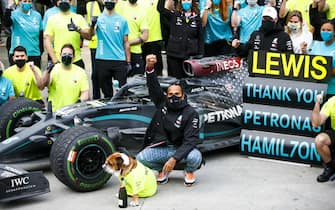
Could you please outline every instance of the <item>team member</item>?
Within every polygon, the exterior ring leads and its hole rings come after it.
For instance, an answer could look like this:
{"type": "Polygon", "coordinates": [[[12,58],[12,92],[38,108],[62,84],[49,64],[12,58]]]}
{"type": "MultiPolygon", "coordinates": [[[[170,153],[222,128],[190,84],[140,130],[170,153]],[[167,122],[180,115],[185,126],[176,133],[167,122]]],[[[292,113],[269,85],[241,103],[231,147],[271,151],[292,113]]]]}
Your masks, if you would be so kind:
{"type": "Polygon", "coordinates": [[[287,28],[286,30],[288,34],[289,34],[292,41],[294,52],[294,53],[301,54],[306,54],[307,50],[310,46],[313,40],[313,36],[312,33],[306,30],[303,30],[303,21],[301,12],[297,10],[292,10],[294,11],[289,12],[287,19],[288,20],[287,24],[287,28]]]}
{"type": "Polygon", "coordinates": [[[328,99],[328,100],[322,107],[320,112],[320,108],[323,95],[317,95],[316,102],[312,114],[311,120],[313,127],[317,127],[321,125],[325,124],[326,120],[330,117],[331,123],[331,129],[325,131],[321,133],[316,136],[315,141],[316,148],[321,157],[323,164],[324,170],[317,178],[317,182],[325,182],[329,181],[331,177],[335,175],[335,162],[332,158],[335,150],[335,117],[334,119],[335,113],[335,98],[334,96],[328,99]]]}
{"type": "Polygon", "coordinates": [[[11,100],[15,98],[15,95],[13,86],[11,81],[6,78],[2,77],[4,66],[2,62],[0,62],[0,106],[5,102],[9,100],[11,100]]]}
{"type": "Polygon", "coordinates": [[[247,57],[249,50],[261,50],[279,52],[293,52],[292,42],[289,35],[285,32],[284,32],[282,27],[276,24],[278,19],[276,9],[270,6],[264,8],[262,15],[262,24],[260,30],[253,32],[249,40],[246,44],[241,44],[239,39],[233,39],[232,45],[236,50],[237,54],[242,57],[247,57]]]}
{"type": "Polygon", "coordinates": [[[146,10],[146,15],[149,22],[148,21],[148,26],[149,34],[148,39],[142,46],[142,56],[145,64],[145,59],[147,55],[152,54],[156,55],[157,61],[155,65],[155,70],[158,75],[162,75],[163,66],[162,53],[161,55],[162,47],[162,36],[161,23],[160,14],[157,10],[157,6],[158,0],[139,0],[138,4],[140,5],[144,5],[144,6],[146,10]]]}
{"type": "MultiPolygon", "coordinates": [[[[46,10],[44,14],[42,23],[43,27],[43,31],[44,29],[45,31],[46,27],[49,17],[60,12],[59,3],[62,0],[52,0],[54,6],[46,10]]],[[[76,9],[71,3],[70,7],[70,11],[74,13],[76,13],[76,9]]]]}
{"type": "Polygon", "coordinates": [[[11,81],[14,87],[15,97],[20,97],[18,96],[29,98],[36,101],[43,103],[42,99],[42,95],[40,91],[44,88],[41,76],[41,70],[31,62],[27,63],[28,59],[27,53],[25,48],[21,46],[16,46],[18,47],[14,48],[13,60],[15,64],[8,68],[4,71],[3,76],[11,81]]]}
{"type": "Polygon", "coordinates": [[[186,165],[184,169],[185,175],[184,182],[186,186],[191,186],[195,181],[194,173],[198,168],[202,161],[202,156],[200,152],[196,147],[199,142],[199,118],[198,114],[187,102],[186,97],[181,86],[177,84],[173,84],[168,87],[166,96],[163,92],[160,86],[153,68],[156,61],[155,55],[148,55],[146,59],[147,67],[146,65],[147,84],[150,96],[157,109],[147,130],[144,142],[146,147],[135,158],[148,167],[158,171],[157,181],[162,184],[167,183],[168,179],[168,175],[174,168],[177,163],[185,163],[186,165]]]}
{"type": "MultiPolygon", "coordinates": [[[[92,87],[93,99],[97,99],[101,98],[100,89],[100,87],[97,74],[95,56],[96,58],[96,50],[98,41],[96,35],[93,35],[91,39],[88,44],[89,49],[90,47],[91,62],[92,74],[91,72],[92,87]]],[[[91,24],[92,24],[92,22],[96,21],[95,18],[96,18],[101,14],[100,5],[98,1],[96,0],[91,0],[86,3],[87,18],[87,22],[91,24]]]]}
{"type": "Polygon", "coordinates": [[[309,49],[308,50],[308,54],[315,55],[333,56],[332,57],[332,61],[333,73],[332,77],[328,82],[328,88],[327,92],[328,98],[333,95],[335,95],[335,78],[334,74],[335,66],[335,35],[334,37],[335,32],[334,31],[335,27],[334,22],[330,21],[325,21],[321,26],[321,30],[320,34],[323,41],[313,41],[309,49]]]}
{"type": "Polygon", "coordinates": [[[182,0],[177,3],[176,9],[169,10],[164,7],[165,0],[159,0],[157,8],[161,15],[166,17],[169,21],[170,29],[170,34],[167,47],[167,53],[168,75],[178,78],[182,78],[187,76],[183,70],[183,62],[191,56],[203,55],[203,35],[201,21],[197,4],[196,4],[195,0],[182,0]]]}
{"type": "MultiPolygon", "coordinates": [[[[113,79],[118,80],[120,87],[126,83],[127,77],[128,63],[130,63],[130,52],[128,38],[129,31],[128,27],[127,20],[118,14],[114,12],[115,4],[118,2],[115,0],[104,0],[104,5],[105,7],[102,13],[98,18],[96,25],[96,32],[98,39],[98,44],[96,54],[96,67],[98,75],[99,84],[105,97],[113,97],[113,79]]],[[[91,27],[95,26],[93,24],[91,27]]]]}
{"type": "Polygon", "coordinates": [[[74,64],[78,65],[84,69],[85,67],[84,62],[82,61],[80,48],[81,44],[81,36],[86,39],[91,40],[91,33],[90,28],[83,17],[70,11],[70,0],[62,0],[57,2],[60,9],[60,12],[49,17],[44,34],[45,46],[49,55],[51,59],[54,64],[60,61],[60,53],[61,49],[64,44],[69,43],[73,45],[75,52],[74,64]]]}
{"type": "Polygon", "coordinates": [[[248,6],[245,7],[239,10],[238,11],[234,9],[231,22],[232,22],[232,27],[236,29],[233,30],[237,30],[236,27],[239,27],[240,32],[239,35],[240,42],[244,44],[249,40],[250,36],[254,31],[258,30],[262,23],[262,12],[264,8],[264,6],[260,6],[257,4],[257,0],[247,0],[248,6]]]}
{"type": "MultiPolygon", "coordinates": [[[[10,9],[6,9],[6,11],[4,19],[5,19],[4,23],[6,27],[11,27],[12,32],[11,37],[11,42],[9,52],[9,61],[12,66],[14,63],[12,59],[14,48],[18,46],[23,46],[27,50],[28,60],[33,61],[36,66],[40,67],[41,63],[41,52],[43,52],[43,37],[42,18],[40,14],[36,11],[32,9],[32,0],[19,0],[19,7],[13,11],[10,9]]],[[[15,4],[13,0],[8,1],[9,8],[13,8],[15,4]]]]}
{"type": "Polygon", "coordinates": [[[148,40],[148,21],[146,15],[146,11],[144,6],[137,3],[137,0],[129,0],[127,1],[120,2],[116,5],[115,12],[124,17],[127,21],[129,29],[128,39],[129,41],[131,56],[131,68],[129,68],[128,77],[136,74],[144,74],[144,64],[142,56],[142,50],[141,45],[148,40]],[[119,5],[123,5],[120,8],[119,5]]]}
{"type": "Polygon", "coordinates": [[[228,5],[227,0],[200,0],[200,11],[202,19],[202,24],[204,28],[205,56],[214,56],[226,54],[230,54],[233,52],[230,42],[232,38],[232,33],[230,25],[231,21],[232,7],[228,5]]]}
{"type": "Polygon", "coordinates": [[[44,86],[48,86],[48,100],[52,102],[53,107],[53,111],[57,110],[64,106],[73,104],[79,101],[85,101],[89,99],[89,87],[87,75],[83,69],[76,65],[73,65],[72,62],[75,56],[75,50],[71,44],[65,44],[61,50],[61,63],[56,64],[54,67],[44,72],[43,78],[43,82],[44,86]]]}

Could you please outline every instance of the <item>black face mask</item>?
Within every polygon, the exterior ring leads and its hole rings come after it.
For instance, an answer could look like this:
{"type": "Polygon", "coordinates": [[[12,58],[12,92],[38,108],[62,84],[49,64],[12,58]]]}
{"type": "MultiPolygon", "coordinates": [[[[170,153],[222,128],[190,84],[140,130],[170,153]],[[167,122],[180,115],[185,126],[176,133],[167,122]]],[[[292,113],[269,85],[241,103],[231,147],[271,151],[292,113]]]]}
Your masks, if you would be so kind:
{"type": "Polygon", "coordinates": [[[186,101],[181,98],[183,97],[180,97],[173,95],[170,97],[168,97],[167,106],[173,110],[177,110],[183,107],[183,106],[185,102],[186,101]]]}
{"type": "Polygon", "coordinates": [[[105,8],[108,10],[113,10],[115,6],[115,2],[105,2],[105,8]]]}
{"type": "Polygon", "coordinates": [[[0,68],[0,78],[2,76],[3,72],[2,68],[1,70],[0,68]]]}
{"type": "Polygon", "coordinates": [[[66,12],[69,11],[70,7],[70,3],[68,2],[63,2],[63,1],[59,3],[59,7],[62,12],[66,12]]]}
{"type": "Polygon", "coordinates": [[[61,59],[63,64],[66,66],[69,66],[72,62],[72,60],[73,56],[68,54],[63,54],[65,55],[62,55],[61,59]]]}
{"type": "Polygon", "coordinates": [[[15,60],[15,64],[20,68],[21,68],[26,64],[26,60],[24,59],[17,59],[19,60],[15,60]]]}
{"type": "Polygon", "coordinates": [[[137,0],[129,0],[129,3],[132,4],[136,4],[137,0]]]}
{"type": "Polygon", "coordinates": [[[272,21],[268,20],[264,20],[263,19],[261,28],[265,34],[267,34],[273,31],[275,27],[275,23],[272,21]]]}

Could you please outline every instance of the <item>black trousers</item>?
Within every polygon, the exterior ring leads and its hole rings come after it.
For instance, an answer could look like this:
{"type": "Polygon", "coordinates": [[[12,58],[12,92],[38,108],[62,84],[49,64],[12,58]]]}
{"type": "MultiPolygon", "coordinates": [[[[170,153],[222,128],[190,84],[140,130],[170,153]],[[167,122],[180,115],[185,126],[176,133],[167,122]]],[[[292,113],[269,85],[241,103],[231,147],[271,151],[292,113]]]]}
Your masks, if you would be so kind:
{"type": "Polygon", "coordinates": [[[132,69],[128,74],[129,77],[137,74],[142,74],[143,76],[144,72],[144,64],[142,56],[142,54],[139,54],[131,53],[131,61],[132,69]]]}
{"type": "Polygon", "coordinates": [[[96,68],[96,60],[95,62],[96,49],[90,49],[91,55],[91,64],[92,71],[91,75],[93,94],[93,99],[99,99],[101,98],[100,89],[98,78],[98,76],[96,68]]]}
{"type": "Polygon", "coordinates": [[[232,54],[233,52],[232,46],[227,41],[223,39],[224,40],[220,40],[214,41],[215,42],[209,44],[205,44],[204,48],[205,50],[205,56],[207,57],[211,56],[226,55],[232,54]]]}
{"type": "Polygon", "coordinates": [[[154,67],[155,71],[157,75],[162,75],[163,66],[163,62],[161,52],[162,48],[161,43],[162,45],[161,41],[155,41],[151,42],[148,42],[143,44],[142,47],[142,52],[144,63],[144,67],[146,64],[146,60],[145,60],[147,55],[152,54],[156,55],[157,61],[157,62],[154,67]]]}
{"type": "Polygon", "coordinates": [[[183,69],[183,65],[184,59],[177,58],[169,56],[167,56],[168,74],[168,76],[177,77],[175,78],[179,79],[187,77],[183,69]]]}
{"type": "Polygon", "coordinates": [[[96,65],[98,80],[100,86],[105,98],[109,98],[113,96],[113,79],[119,81],[119,87],[122,87],[125,83],[126,85],[127,75],[127,65],[126,61],[122,61],[104,60],[96,59],[96,65]]]}

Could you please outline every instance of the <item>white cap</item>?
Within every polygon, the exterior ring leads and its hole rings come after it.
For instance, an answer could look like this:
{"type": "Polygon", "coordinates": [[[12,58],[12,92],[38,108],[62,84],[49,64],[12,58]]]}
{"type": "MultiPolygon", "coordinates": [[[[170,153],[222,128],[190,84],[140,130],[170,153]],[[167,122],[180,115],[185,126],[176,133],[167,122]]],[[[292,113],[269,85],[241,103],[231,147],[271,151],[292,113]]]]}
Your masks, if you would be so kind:
{"type": "Polygon", "coordinates": [[[266,16],[270,17],[274,20],[275,19],[277,19],[277,12],[275,8],[271,6],[265,6],[262,13],[262,17],[266,16]]]}

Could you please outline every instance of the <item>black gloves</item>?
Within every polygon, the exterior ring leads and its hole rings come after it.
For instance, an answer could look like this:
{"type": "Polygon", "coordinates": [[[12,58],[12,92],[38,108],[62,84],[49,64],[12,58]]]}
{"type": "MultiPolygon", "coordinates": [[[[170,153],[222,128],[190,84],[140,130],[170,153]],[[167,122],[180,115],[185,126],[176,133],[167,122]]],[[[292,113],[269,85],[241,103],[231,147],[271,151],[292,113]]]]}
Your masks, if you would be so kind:
{"type": "Polygon", "coordinates": [[[70,22],[67,26],[69,31],[73,31],[80,32],[81,28],[80,30],[80,27],[76,26],[73,22],[72,17],[70,21],[70,22]]]}
{"type": "Polygon", "coordinates": [[[98,16],[92,16],[91,19],[91,26],[90,24],[91,28],[94,28],[97,22],[98,18],[98,16]]]}

